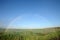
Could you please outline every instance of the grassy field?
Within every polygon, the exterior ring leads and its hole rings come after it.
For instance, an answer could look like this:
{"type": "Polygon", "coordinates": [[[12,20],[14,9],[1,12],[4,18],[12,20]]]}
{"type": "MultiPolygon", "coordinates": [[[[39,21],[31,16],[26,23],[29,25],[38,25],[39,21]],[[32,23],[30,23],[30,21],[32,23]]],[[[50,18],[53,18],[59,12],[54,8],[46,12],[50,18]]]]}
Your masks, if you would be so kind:
{"type": "Polygon", "coordinates": [[[8,29],[6,32],[5,29],[0,29],[0,40],[60,40],[60,27],[54,27],[56,28],[51,28],[39,29],[8,29]]]}

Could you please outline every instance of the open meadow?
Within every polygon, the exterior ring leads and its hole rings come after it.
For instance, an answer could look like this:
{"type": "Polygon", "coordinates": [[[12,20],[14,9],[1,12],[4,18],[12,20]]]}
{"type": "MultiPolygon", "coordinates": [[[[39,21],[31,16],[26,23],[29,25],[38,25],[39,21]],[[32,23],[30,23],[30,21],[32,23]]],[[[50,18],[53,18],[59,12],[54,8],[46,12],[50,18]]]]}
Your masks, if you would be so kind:
{"type": "Polygon", "coordinates": [[[60,27],[55,27],[57,28],[51,28],[39,29],[8,29],[7,31],[3,31],[6,29],[0,29],[0,40],[60,40],[60,27]]]}

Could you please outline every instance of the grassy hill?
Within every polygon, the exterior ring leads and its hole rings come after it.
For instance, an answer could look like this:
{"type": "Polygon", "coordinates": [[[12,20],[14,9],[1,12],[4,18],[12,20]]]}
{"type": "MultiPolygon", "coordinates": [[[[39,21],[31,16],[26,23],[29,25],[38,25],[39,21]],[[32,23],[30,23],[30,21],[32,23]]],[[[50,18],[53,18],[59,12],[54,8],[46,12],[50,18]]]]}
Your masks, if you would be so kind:
{"type": "Polygon", "coordinates": [[[51,28],[39,29],[8,29],[8,30],[0,28],[0,40],[60,40],[60,27],[53,27],[55,28],[51,28]]]}

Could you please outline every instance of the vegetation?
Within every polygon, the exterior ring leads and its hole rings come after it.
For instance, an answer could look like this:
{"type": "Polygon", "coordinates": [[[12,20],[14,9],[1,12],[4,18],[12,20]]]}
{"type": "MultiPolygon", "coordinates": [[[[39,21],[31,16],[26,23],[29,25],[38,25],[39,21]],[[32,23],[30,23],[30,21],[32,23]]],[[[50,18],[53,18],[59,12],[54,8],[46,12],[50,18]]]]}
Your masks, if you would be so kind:
{"type": "MultiPolygon", "coordinates": [[[[9,29],[5,32],[6,31],[1,32],[3,31],[0,31],[0,40],[60,40],[60,27],[56,27],[58,28],[53,28],[41,29],[9,29]]],[[[2,29],[0,29],[0,30],[4,30],[2,29]]]]}

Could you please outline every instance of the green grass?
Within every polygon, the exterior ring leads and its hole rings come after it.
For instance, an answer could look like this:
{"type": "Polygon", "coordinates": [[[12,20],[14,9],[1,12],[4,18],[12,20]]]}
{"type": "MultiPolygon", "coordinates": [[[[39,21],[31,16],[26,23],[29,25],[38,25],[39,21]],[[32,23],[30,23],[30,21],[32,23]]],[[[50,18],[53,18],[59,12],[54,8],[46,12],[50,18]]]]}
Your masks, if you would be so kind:
{"type": "MultiPolygon", "coordinates": [[[[4,32],[5,31],[0,31],[0,40],[60,40],[60,26],[59,28],[57,27],[58,28],[53,28],[41,29],[9,29],[8,31],[4,32]]],[[[1,30],[3,30],[2,28],[1,30]]]]}

